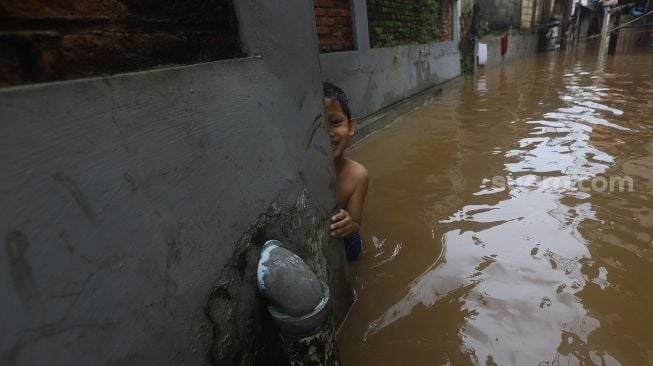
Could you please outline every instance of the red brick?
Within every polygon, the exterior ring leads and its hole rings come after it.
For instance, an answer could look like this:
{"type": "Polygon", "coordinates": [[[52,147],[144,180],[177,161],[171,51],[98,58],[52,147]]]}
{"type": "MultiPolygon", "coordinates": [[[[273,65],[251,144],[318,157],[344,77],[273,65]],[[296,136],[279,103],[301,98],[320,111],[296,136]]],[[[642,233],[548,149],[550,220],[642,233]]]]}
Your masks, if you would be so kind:
{"type": "Polygon", "coordinates": [[[453,40],[453,30],[452,26],[453,22],[452,15],[453,17],[453,7],[452,0],[443,0],[441,4],[441,15],[440,34],[439,41],[449,41],[453,40]]]}
{"type": "MultiPolygon", "coordinates": [[[[32,70],[16,70],[11,61],[0,57],[0,69],[4,70],[9,69],[14,73],[9,82],[42,82],[103,74],[110,74],[147,68],[164,64],[177,64],[191,61],[196,55],[190,52],[188,39],[184,36],[161,32],[152,34],[115,32],[102,32],[83,34],[59,35],[51,32],[44,35],[35,34],[13,35],[14,39],[12,44],[19,45],[25,51],[12,53],[17,57],[21,54],[29,54],[29,63],[34,65],[32,70]]],[[[6,84],[8,77],[4,75],[3,80],[6,84]]],[[[20,64],[26,64],[23,59],[20,64]]],[[[5,43],[0,39],[0,44],[5,43]]],[[[224,47],[224,42],[219,43],[224,47]]]]}
{"type": "Polygon", "coordinates": [[[24,63],[18,55],[19,53],[10,45],[2,39],[0,39],[0,47],[3,51],[0,55],[0,87],[14,85],[24,83],[26,77],[24,67],[24,63]]]}
{"type": "Polygon", "coordinates": [[[4,14],[7,18],[26,18],[30,19],[49,18],[111,18],[126,16],[126,7],[117,1],[107,0],[60,0],[56,1],[36,0],[3,0],[0,3],[0,14],[4,14]]]}
{"type": "Polygon", "coordinates": [[[336,20],[334,18],[330,17],[323,17],[319,18],[321,26],[322,25],[327,26],[331,26],[336,24],[336,20]]]}
{"type": "Polygon", "coordinates": [[[189,34],[188,37],[189,44],[192,48],[193,52],[193,60],[204,62],[226,59],[235,57],[234,56],[231,50],[239,48],[240,39],[229,34],[200,33],[198,34],[189,34]]]}
{"type": "Polygon", "coordinates": [[[329,0],[318,0],[318,6],[324,8],[332,8],[334,5],[333,1],[329,0]]]}
{"type": "Polygon", "coordinates": [[[237,22],[230,2],[206,0],[195,1],[179,0],[152,1],[146,0],[0,0],[0,21],[8,21],[0,37],[0,85],[7,85],[58,80],[84,76],[139,70],[161,65],[210,61],[241,56],[237,22]],[[35,28],[44,30],[36,33],[35,28]],[[184,27],[176,29],[177,24],[184,27]]]}
{"type": "Polygon", "coordinates": [[[314,4],[317,30],[320,52],[330,52],[340,50],[353,49],[353,35],[351,15],[351,4],[350,0],[314,0],[314,4]]]}
{"type": "Polygon", "coordinates": [[[51,54],[45,53],[41,54],[41,61],[45,69],[57,74],[72,75],[70,74],[85,75],[96,73],[112,73],[128,71],[134,69],[134,65],[139,65],[138,68],[152,67],[160,64],[181,63],[189,60],[191,56],[187,46],[187,41],[184,37],[168,33],[141,34],[121,33],[104,33],[66,35],[62,38],[59,52],[51,54]]]}
{"type": "Polygon", "coordinates": [[[181,21],[191,23],[211,22],[222,23],[230,23],[229,16],[233,10],[231,1],[201,0],[121,0],[121,2],[126,3],[130,14],[143,19],[168,20],[181,21]]]}
{"type": "Polygon", "coordinates": [[[351,27],[352,22],[350,18],[334,18],[334,24],[344,26],[351,27]]]}

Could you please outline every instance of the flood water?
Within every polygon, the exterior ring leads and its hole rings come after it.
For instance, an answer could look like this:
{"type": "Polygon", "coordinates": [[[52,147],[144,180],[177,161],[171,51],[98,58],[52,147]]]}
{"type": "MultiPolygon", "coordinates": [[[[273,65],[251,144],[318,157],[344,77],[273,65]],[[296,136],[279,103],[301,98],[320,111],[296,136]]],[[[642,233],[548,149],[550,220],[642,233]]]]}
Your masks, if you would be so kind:
{"type": "Polygon", "coordinates": [[[453,86],[443,94],[353,147],[347,155],[368,167],[370,178],[362,231],[365,248],[362,259],[349,265],[357,300],[338,336],[340,355],[344,365],[464,365],[468,364],[529,365],[653,365],[653,53],[611,57],[600,67],[594,54],[566,53],[546,53],[485,70],[453,86]]]}

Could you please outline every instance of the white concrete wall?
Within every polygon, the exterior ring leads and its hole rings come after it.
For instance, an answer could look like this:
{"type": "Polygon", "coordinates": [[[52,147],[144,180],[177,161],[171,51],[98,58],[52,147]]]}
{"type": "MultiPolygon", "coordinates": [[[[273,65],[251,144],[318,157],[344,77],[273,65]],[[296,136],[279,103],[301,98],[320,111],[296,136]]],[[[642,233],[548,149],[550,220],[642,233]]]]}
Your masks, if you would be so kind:
{"type": "Polygon", "coordinates": [[[488,44],[488,59],[485,67],[490,67],[504,63],[507,63],[517,58],[536,54],[538,51],[538,37],[537,33],[520,33],[515,31],[511,31],[509,36],[508,49],[506,54],[502,56],[501,53],[501,36],[488,36],[479,40],[479,42],[488,44]]]}
{"type": "Polygon", "coordinates": [[[385,48],[380,48],[358,51],[351,51],[323,54],[320,57],[323,79],[342,87],[346,92],[349,99],[350,107],[354,116],[361,118],[430,87],[444,82],[460,75],[460,55],[458,49],[457,42],[444,42],[427,45],[409,45],[385,48]]]}
{"type": "Polygon", "coordinates": [[[458,50],[458,44],[460,37],[460,2],[456,0],[453,4],[453,19],[454,41],[419,45],[406,45],[383,48],[370,48],[365,0],[353,0],[352,5],[354,12],[354,26],[356,30],[357,50],[331,53],[319,55],[323,80],[331,82],[343,88],[347,94],[352,112],[357,118],[362,118],[424,90],[447,81],[460,75],[460,54],[458,50]]]}
{"type": "Polygon", "coordinates": [[[508,29],[510,25],[515,29],[520,27],[522,16],[522,0],[477,0],[475,4],[479,6],[480,12],[480,18],[488,22],[491,28],[508,29]]]}

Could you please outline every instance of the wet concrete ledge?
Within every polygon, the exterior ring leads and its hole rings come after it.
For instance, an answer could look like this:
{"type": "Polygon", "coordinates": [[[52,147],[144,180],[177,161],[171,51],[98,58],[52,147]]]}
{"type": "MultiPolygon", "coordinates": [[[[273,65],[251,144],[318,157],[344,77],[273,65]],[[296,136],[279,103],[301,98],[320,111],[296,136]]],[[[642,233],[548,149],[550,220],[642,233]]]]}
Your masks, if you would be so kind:
{"type": "Polygon", "coordinates": [[[386,127],[402,116],[414,109],[423,105],[433,98],[441,95],[448,89],[456,85],[465,78],[462,76],[458,76],[441,83],[433,86],[407,98],[401,100],[386,107],[381,110],[359,120],[358,127],[349,144],[353,146],[375,132],[386,127]]]}

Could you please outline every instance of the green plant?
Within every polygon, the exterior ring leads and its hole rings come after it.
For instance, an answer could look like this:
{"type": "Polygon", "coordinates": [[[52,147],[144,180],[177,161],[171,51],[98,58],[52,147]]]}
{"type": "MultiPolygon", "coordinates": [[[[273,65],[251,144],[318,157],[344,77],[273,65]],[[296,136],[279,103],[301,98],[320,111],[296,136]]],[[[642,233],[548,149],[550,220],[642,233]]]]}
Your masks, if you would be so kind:
{"type": "Polygon", "coordinates": [[[461,72],[464,75],[468,75],[473,73],[474,71],[474,61],[473,56],[462,56],[460,60],[461,72]]]}
{"type": "Polygon", "coordinates": [[[477,30],[477,37],[480,38],[490,33],[490,30],[488,22],[484,19],[480,19],[478,23],[477,30]]]}
{"type": "Polygon", "coordinates": [[[398,0],[368,0],[368,12],[375,15],[369,21],[370,38],[373,47],[389,47],[404,44],[419,44],[430,43],[439,39],[440,31],[440,0],[415,0],[411,3],[398,0]]]}
{"type": "Polygon", "coordinates": [[[418,0],[416,3],[416,11],[417,15],[415,36],[414,39],[421,44],[431,42],[438,39],[439,35],[440,5],[439,0],[418,0]]]}

